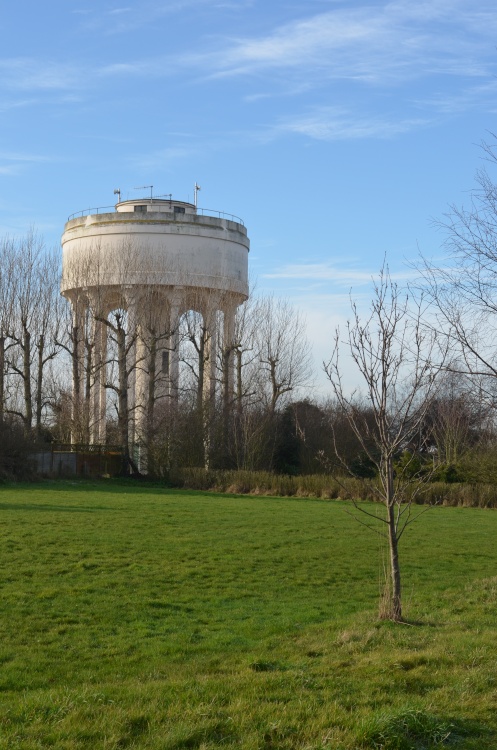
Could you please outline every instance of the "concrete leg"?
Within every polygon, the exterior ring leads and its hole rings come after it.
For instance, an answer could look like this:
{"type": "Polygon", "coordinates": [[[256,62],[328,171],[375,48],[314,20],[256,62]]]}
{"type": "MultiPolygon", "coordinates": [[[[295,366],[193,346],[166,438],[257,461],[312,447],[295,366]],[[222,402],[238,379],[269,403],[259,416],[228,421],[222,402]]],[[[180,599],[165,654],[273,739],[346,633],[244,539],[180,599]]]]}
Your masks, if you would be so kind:
{"type": "Polygon", "coordinates": [[[90,392],[90,442],[99,444],[105,440],[105,429],[106,395],[105,391],[106,373],[106,325],[102,322],[94,319],[92,328],[93,332],[93,380],[90,392]]]}

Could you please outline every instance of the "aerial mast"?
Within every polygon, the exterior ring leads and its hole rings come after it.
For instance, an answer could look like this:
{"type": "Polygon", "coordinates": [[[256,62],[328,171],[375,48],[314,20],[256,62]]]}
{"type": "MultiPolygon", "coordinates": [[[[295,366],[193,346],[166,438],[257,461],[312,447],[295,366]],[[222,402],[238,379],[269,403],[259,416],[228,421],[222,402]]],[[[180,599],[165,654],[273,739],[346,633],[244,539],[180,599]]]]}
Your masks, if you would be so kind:
{"type": "Polygon", "coordinates": [[[152,204],[153,196],[153,185],[150,185],[146,186],[142,186],[133,188],[136,190],[139,190],[150,189],[150,204],[152,204]]]}
{"type": "Polygon", "coordinates": [[[197,208],[197,197],[198,191],[202,190],[201,189],[201,187],[195,181],[194,188],[194,205],[196,210],[197,208]]]}

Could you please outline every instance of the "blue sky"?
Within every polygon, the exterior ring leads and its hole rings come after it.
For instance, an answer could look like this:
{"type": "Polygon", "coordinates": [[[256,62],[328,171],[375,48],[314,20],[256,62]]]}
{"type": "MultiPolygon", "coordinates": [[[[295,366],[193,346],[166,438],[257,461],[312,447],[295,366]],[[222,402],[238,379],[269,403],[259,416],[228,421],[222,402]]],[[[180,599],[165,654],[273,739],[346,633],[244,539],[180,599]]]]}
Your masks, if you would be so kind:
{"type": "Polygon", "coordinates": [[[0,17],[0,233],[17,234],[34,224],[50,243],[57,243],[68,215],[85,207],[112,205],[114,188],[121,188],[123,197],[139,197],[134,187],[153,184],[155,194],[172,193],[177,199],[192,199],[195,180],[202,186],[198,205],[233,213],[244,218],[251,239],[250,270],[260,289],[288,296],[306,313],[318,361],[326,355],[333,327],[347,315],[349,291],[366,301],[370,276],[378,271],[386,252],[392,271],[402,279],[408,272],[405,261],[415,257],[419,249],[427,255],[437,254],[443,238],[431,224],[453,203],[467,203],[475,170],[483,165],[479,142],[491,139],[497,106],[497,11],[493,0],[409,0],[385,1],[287,0],[135,0],[131,3],[107,0],[52,0],[45,4],[32,1],[5,4],[0,17]]]}

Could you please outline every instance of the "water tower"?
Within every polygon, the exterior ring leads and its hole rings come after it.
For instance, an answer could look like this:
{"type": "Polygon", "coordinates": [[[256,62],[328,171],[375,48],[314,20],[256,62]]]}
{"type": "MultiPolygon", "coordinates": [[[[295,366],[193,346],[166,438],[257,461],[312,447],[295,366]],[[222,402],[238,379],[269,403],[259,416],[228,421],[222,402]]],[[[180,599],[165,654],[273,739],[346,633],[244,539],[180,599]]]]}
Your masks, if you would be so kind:
{"type": "Polygon", "coordinates": [[[132,345],[126,353],[129,381],[126,386],[134,440],[140,440],[146,417],[152,373],[147,363],[153,334],[156,338],[154,355],[162,376],[159,396],[178,399],[180,319],[192,309],[202,316],[210,351],[203,361],[203,380],[206,393],[215,394],[219,378],[216,373],[217,347],[221,346],[230,358],[223,389],[233,390],[232,349],[236,308],[248,297],[248,262],[249,242],[246,229],[241,219],[223,212],[196,208],[197,185],[194,203],[175,200],[170,196],[128,200],[119,200],[115,206],[83,211],[69,217],[62,236],[63,262],[61,292],[71,303],[73,311],[73,401],[77,410],[86,399],[88,439],[94,443],[105,443],[106,432],[108,316],[119,307],[127,318],[127,328],[135,331],[132,345]]]}

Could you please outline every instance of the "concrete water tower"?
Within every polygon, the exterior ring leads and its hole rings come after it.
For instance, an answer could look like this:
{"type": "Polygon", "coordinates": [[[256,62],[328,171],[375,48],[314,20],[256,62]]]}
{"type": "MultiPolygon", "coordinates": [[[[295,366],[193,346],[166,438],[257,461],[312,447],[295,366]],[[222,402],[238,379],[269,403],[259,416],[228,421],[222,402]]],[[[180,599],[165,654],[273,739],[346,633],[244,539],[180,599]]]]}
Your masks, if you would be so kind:
{"type": "Polygon", "coordinates": [[[127,389],[135,440],[140,440],[146,416],[151,374],[147,361],[152,328],[157,333],[156,358],[163,376],[160,396],[176,399],[178,395],[180,318],[191,309],[202,315],[204,328],[208,333],[209,355],[205,358],[203,377],[205,391],[212,396],[216,391],[216,346],[220,345],[231,359],[223,387],[233,390],[232,346],[236,308],[248,298],[248,260],[249,242],[246,229],[241,219],[223,212],[197,208],[197,184],[194,203],[175,200],[170,196],[128,200],[119,201],[115,206],[83,211],[69,217],[62,236],[63,262],[61,292],[71,303],[73,311],[73,401],[76,407],[86,399],[89,442],[103,443],[105,439],[107,392],[107,353],[108,315],[120,307],[137,333],[127,354],[130,377],[127,389]]]}

